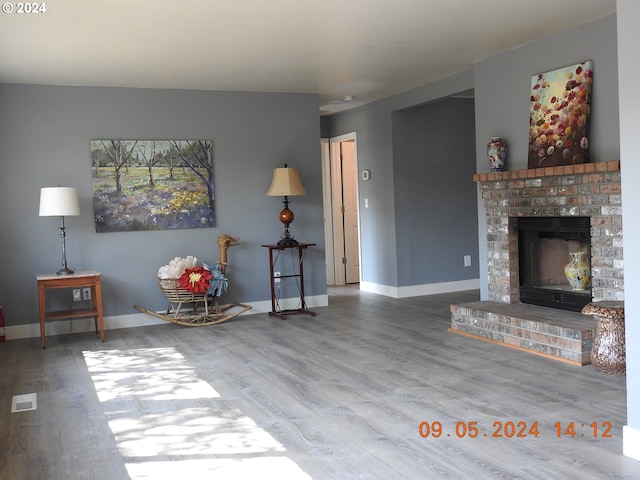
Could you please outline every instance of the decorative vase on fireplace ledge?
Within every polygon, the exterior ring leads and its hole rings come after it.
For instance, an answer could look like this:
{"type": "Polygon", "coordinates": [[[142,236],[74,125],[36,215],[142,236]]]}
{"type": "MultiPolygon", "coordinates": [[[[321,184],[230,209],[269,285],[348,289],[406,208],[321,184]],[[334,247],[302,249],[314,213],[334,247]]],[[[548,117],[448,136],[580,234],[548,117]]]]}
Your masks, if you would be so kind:
{"type": "Polygon", "coordinates": [[[487,153],[491,172],[495,172],[504,171],[505,163],[507,156],[507,143],[500,137],[492,137],[487,146],[487,153]]]}
{"type": "Polygon", "coordinates": [[[570,252],[571,260],[564,268],[565,275],[573,291],[581,291],[586,289],[590,281],[591,274],[589,265],[585,259],[586,252],[582,251],[578,252],[570,252]]]}

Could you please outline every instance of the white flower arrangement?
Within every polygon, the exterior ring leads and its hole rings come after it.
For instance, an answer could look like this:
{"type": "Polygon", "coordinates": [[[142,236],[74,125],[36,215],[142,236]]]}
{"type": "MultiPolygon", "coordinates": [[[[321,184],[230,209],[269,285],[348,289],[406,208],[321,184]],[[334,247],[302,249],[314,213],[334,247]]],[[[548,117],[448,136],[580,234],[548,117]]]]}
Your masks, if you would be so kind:
{"type": "Polygon", "coordinates": [[[176,257],[167,264],[161,267],[158,272],[158,279],[172,279],[176,280],[180,278],[187,269],[195,268],[197,264],[197,258],[192,256],[187,256],[186,258],[176,257]]]}
{"type": "Polygon", "coordinates": [[[186,280],[181,278],[188,272],[192,287],[201,280],[201,275],[205,273],[206,286],[208,293],[214,296],[219,297],[223,296],[228,290],[228,280],[221,271],[220,264],[217,264],[214,269],[203,263],[201,267],[197,269],[197,258],[193,256],[187,256],[186,258],[176,257],[167,264],[159,268],[158,273],[159,280],[176,280],[184,288],[194,291],[193,289],[186,286],[186,280]],[[192,271],[197,270],[197,272],[192,271]]]}

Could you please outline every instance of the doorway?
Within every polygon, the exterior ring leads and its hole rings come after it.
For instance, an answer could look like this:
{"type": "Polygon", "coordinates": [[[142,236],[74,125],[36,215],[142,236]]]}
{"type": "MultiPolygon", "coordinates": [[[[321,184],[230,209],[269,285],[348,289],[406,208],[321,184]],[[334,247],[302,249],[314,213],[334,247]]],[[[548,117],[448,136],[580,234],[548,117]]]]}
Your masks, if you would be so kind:
{"type": "Polygon", "coordinates": [[[357,146],[355,132],[322,141],[324,206],[327,283],[331,285],[337,285],[356,284],[360,282],[361,275],[360,260],[360,240],[358,202],[358,189],[357,146]]]}

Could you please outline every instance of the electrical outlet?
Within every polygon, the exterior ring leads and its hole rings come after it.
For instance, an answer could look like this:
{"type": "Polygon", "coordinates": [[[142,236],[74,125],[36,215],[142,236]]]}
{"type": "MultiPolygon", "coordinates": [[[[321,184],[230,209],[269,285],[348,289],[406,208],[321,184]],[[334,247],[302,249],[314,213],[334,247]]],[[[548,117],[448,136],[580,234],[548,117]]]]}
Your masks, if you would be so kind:
{"type": "Polygon", "coordinates": [[[274,272],[274,283],[278,283],[280,282],[281,272],[277,271],[279,272],[274,272]]]}
{"type": "Polygon", "coordinates": [[[82,299],[81,294],[81,290],[79,289],[73,289],[73,300],[74,302],[83,300],[82,299]]]}
{"type": "Polygon", "coordinates": [[[86,287],[82,289],[82,292],[83,300],[91,300],[91,289],[90,287],[86,287]]]}
{"type": "Polygon", "coordinates": [[[467,267],[471,266],[471,255],[465,255],[464,258],[464,266],[467,267]]]}

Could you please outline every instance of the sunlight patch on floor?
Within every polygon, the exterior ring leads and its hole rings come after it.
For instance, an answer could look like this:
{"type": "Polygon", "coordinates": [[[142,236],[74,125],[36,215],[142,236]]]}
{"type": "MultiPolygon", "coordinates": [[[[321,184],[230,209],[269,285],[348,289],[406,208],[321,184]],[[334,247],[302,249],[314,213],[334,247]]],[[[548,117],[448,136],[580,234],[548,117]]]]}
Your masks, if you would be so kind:
{"type": "Polygon", "coordinates": [[[220,397],[218,393],[206,382],[202,381],[181,354],[173,348],[151,348],[128,351],[119,350],[94,352],[85,350],[84,355],[101,402],[123,398],[131,398],[161,400],[210,398],[220,397]]]}
{"type": "Polygon", "coordinates": [[[236,409],[220,411],[214,411],[209,408],[186,408],[169,413],[145,414],[139,417],[126,414],[115,414],[109,420],[109,425],[118,443],[120,451],[127,457],[136,457],[166,455],[205,455],[212,452],[216,455],[259,454],[266,452],[284,452],[285,450],[275,439],[236,409]]]}
{"type": "Polygon", "coordinates": [[[308,480],[312,479],[298,465],[286,456],[286,449],[273,437],[240,410],[224,400],[212,386],[200,378],[195,370],[174,347],[90,352],[83,352],[99,398],[103,405],[107,421],[132,480],[175,478],[184,476],[190,480],[201,478],[231,479],[246,478],[278,478],[288,480],[308,480]]]}

